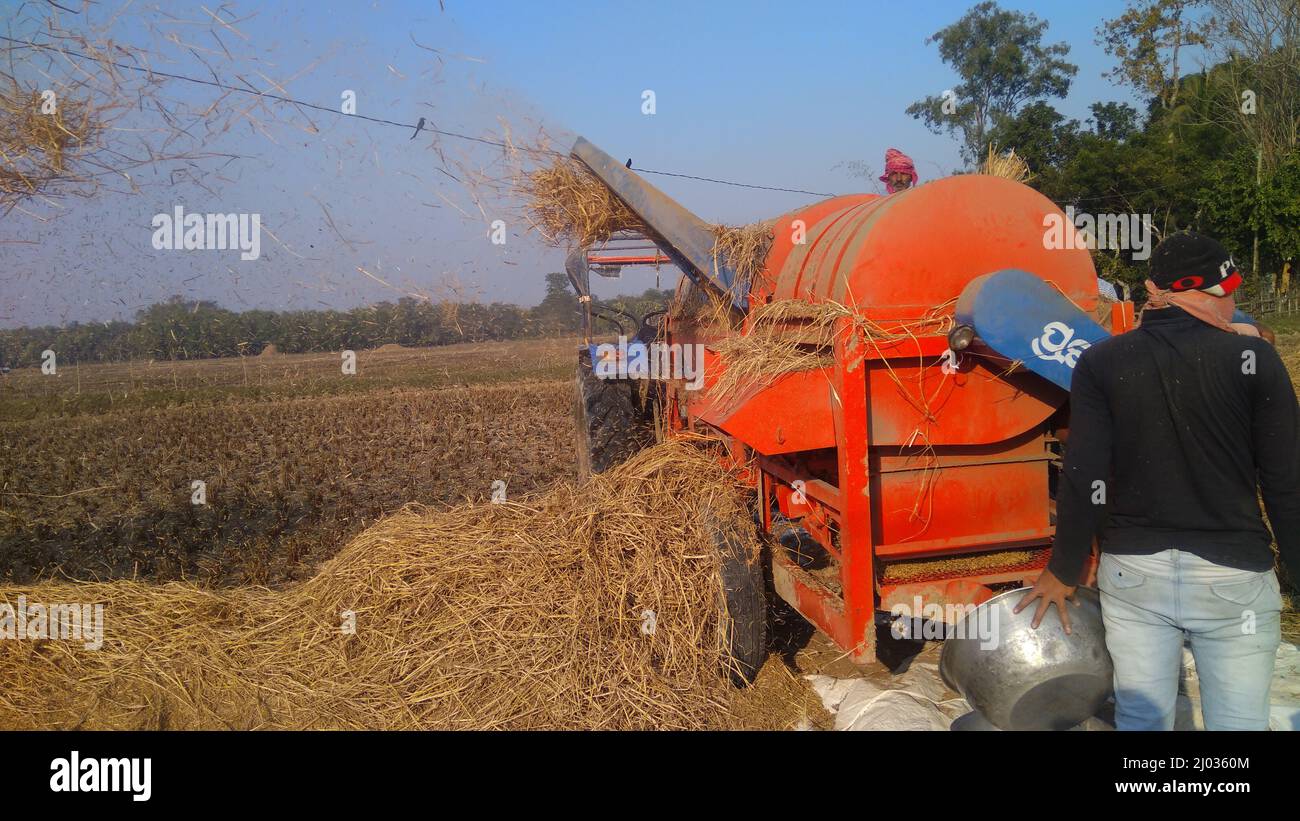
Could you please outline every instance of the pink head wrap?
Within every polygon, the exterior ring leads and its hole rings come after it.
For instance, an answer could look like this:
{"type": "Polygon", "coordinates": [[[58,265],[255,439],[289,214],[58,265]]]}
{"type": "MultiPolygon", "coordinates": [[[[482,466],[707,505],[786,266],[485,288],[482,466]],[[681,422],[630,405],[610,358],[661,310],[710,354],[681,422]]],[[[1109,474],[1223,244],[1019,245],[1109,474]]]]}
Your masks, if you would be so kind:
{"type": "Polygon", "coordinates": [[[1144,311],[1148,309],[1157,310],[1167,308],[1172,305],[1181,309],[1209,325],[1231,333],[1250,336],[1260,336],[1256,326],[1245,323],[1235,323],[1230,320],[1234,313],[1235,301],[1231,292],[1224,296],[1217,296],[1202,290],[1175,291],[1160,289],[1151,279],[1147,279],[1145,285],[1149,297],[1144,307],[1144,311]]]}
{"type": "Polygon", "coordinates": [[[910,157],[898,150],[890,147],[885,154],[885,173],[879,179],[886,184],[887,192],[895,193],[895,188],[889,181],[889,176],[894,172],[902,172],[911,176],[914,187],[920,179],[914,168],[913,162],[910,157]]]}

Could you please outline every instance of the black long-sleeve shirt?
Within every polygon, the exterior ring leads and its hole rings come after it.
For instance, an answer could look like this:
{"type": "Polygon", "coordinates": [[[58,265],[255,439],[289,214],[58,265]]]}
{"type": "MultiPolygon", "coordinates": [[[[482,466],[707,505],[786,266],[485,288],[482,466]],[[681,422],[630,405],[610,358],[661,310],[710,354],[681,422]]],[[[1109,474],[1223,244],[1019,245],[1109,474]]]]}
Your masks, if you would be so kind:
{"type": "Polygon", "coordinates": [[[1300,578],[1300,411],[1289,375],[1275,349],[1262,339],[1228,333],[1209,326],[1176,307],[1146,311],[1139,328],[1093,345],[1079,357],[1072,380],[1069,429],[1062,480],[1057,492],[1057,531],[1049,569],[1066,584],[1078,583],[1095,534],[1103,551],[1120,554],[1148,554],[1171,548],[1188,551],[1217,564],[1255,571],[1271,570],[1275,562],[1256,494],[1258,484],[1283,562],[1293,578],[1300,578]]]}

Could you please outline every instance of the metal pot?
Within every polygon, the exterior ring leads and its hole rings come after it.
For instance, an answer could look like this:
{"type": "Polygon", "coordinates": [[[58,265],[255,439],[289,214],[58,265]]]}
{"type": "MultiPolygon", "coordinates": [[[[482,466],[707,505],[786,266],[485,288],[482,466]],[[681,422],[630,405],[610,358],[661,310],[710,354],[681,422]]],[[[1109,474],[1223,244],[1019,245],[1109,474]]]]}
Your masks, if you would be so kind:
{"type": "Polygon", "coordinates": [[[953,630],[955,637],[945,641],[939,667],[943,680],[995,726],[1004,730],[1065,730],[1094,715],[1113,692],[1113,666],[1105,645],[1099,595],[1093,588],[1080,588],[1075,592],[1079,606],[1069,605],[1072,634],[1066,635],[1055,606],[1050,608],[1038,630],[1031,628],[1035,605],[1015,615],[1012,611],[1029,590],[1010,590],[985,601],[966,616],[953,630]]]}

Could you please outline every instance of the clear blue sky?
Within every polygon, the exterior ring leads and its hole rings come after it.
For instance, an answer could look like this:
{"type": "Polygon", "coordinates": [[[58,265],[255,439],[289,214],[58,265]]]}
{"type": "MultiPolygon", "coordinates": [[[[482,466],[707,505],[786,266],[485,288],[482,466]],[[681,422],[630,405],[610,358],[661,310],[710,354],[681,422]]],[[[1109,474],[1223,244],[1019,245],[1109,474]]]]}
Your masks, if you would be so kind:
{"type": "MultiPolygon", "coordinates": [[[[895,146],[913,155],[924,180],[958,168],[957,145],[903,114],[910,102],[953,86],[955,79],[925,39],[974,4],[931,0],[925,3],[473,2],[376,2],[231,3],[240,36],[223,31],[235,58],[212,58],[213,69],[226,80],[238,73],[265,90],[259,71],[301,99],[337,107],[344,88],[357,92],[359,113],[410,123],[423,116],[443,129],[499,137],[503,123],[524,136],[543,124],[564,146],[577,133],[638,166],[764,184],[838,193],[877,189],[875,180],[853,174],[848,162],[879,168],[886,148],[895,146]],[[657,93],[657,114],[640,113],[644,89],[657,93]]],[[[138,173],[140,192],[66,201],[64,214],[46,224],[14,212],[0,220],[0,326],[129,318],[137,308],[174,294],[217,301],[230,309],[349,307],[416,292],[446,297],[453,282],[466,298],[533,304],[542,297],[544,272],[560,269],[561,254],[532,240],[509,201],[473,196],[443,173],[433,140],[394,128],[280,106],[253,112],[262,128],[235,114],[251,101],[233,95],[217,102],[223,133],[199,136],[185,148],[240,155],[227,165],[201,160],[206,188],[172,180],[173,163],[138,173]],[[179,205],[196,212],[255,211],[285,246],[263,233],[261,260],[241,261],[233,251],[169,252],[152,249],[150,219],[179,205]],[[489,244],[488,222],[503,217],[512,231],[504,248],[489,244]],[[358,265],[390,284],[388,288],[356,270],[358,265]],[[304,130],[308,117],[320,133],[304,130]]],[[[1002,3],[1049,20],[1048,41],[1067,41],[1080,72],[1061,111],[1083,120],[1092,101],[1133,99],[1100,75],[1111,63],[1094,41],[1099,22],[1123,9],[1122,0],[1082,4],[1040,1],[1002,3]]],[[[170,18],[131,5],[113,27],[115,38],[153,51],[155,67],[209,77],[177,43],[207,43],[200,3],[166,2],[170,18]]],[[[708,220],[736,224],[771,217],[812,198],[652,177],[652,181],[708,220]]],[[[503,174],[499,151],[443,139],[442,152],[491,176],[503,174]]],[[[162,92],[170,99],[202,107],[220,98],[214,91],[170,82],[162,92]]],[[[604,285],[605,295],[653,286],[654,276],[640,273],[604,285]]],[[[157,115],[137,111],[131,126],[156,127],[157,115]]],[[[93,13],[103,18],[120,4],[109,2],[93,13]]]]}

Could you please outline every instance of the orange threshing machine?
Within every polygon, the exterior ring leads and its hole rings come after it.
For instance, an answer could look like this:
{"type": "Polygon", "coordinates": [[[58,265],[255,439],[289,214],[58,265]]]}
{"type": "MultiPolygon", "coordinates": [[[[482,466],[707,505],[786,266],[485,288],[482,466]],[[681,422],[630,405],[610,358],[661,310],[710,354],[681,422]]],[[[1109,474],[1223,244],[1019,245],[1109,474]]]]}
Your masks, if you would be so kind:
{"type": "MultiPolygon", "coordinates": [[[[874,657],[877,630],[896,606],[978,604],[1003,587],[1030,583],[1046,563],[1054,530],[1053,489],[1067,427],[1069,373],[1080,350],[1103,336],[1133,326],[1132,302],[1102,303],[1089,252],[1081,246],[1049,248],[1047,225],[1065,216],[1050,200],[1018,182],[984,175],[953,176],[889,196],[862,194],[835,197],[786,214],[775,221],[765,266],[745,283],[715,255],[709,226],[623,165],[581,138],[571,152],[648,226],[653,256],[616,256],[620,264],[672,262],[686,274],[682,287],[708,289],[732,303],[735,334],[751,330],[756,310],[777,300],[797,300],[841,309],[826,365],[765,380],[740,400],[721,401],[711,389],[726,367],[713,348],[727,332],[670,318],[640,338],[704,346],[704,388],[693,392],[671,379],[654,383],[661,430],[705,432],[722,439],[757,493],[756,520],[775,536],[797,525],[804,548],[773,548],[767,562],[774,591],[860,663],[874,657]]],[[[580,294],[588,295],[587,269],[610,254],[585,248],[569,258],[569,274],[580,294]]]]}

